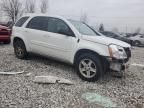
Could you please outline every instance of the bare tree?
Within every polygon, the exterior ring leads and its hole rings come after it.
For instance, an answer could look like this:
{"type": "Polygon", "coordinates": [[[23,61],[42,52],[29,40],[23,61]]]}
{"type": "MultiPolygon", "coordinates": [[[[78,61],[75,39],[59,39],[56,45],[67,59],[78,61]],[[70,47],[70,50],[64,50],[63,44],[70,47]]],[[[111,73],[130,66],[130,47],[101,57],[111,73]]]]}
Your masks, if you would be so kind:
{"type": "Polygon", "coordinates": [[[86,13],[82,14],[81,13],[80,20],[81,21],[87,24],[88,22],[88,17],[86,13]]]}
{"type": "Polygon", "coordinates": [[[21,2],[18,0],[2,0],[1,4],[1,8],[4,13],[9,17],[9,19],[13,21],[13,24],[21,14],[22,10],[21,8],[22,6],[21,2]]]}
{"type": "Polygon", "coordinates": [[[48,9],[48,0],[41,0],[41,3],[40,7],[41,13],[46,13],[48,9]]]}
{"type": "Polygon", "coordinates": [[[25,12],[28,13],[34,13],[35,12],[36,2],[35,0],[26,0],[25,8],[25,12]]]}

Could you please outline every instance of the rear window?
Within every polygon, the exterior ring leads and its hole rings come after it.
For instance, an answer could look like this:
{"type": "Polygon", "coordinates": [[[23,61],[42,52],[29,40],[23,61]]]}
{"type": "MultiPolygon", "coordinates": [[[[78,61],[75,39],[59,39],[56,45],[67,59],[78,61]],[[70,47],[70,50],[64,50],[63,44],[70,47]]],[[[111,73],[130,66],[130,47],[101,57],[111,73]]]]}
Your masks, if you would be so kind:
{"type": "Polygon", "coordinates": [[[23,17],[19,20],[18,20],[16,24],[15,25],[15,26],[20,27],[24,24],[29,17],[23,17]]]}
{"type": "Polygon", "coordinates": [[[33,18],[32,18],[26,27],[32,29],[40,30],[44,31],[48,31],[48,17],[42,16],[38,16],[33,18]]]}

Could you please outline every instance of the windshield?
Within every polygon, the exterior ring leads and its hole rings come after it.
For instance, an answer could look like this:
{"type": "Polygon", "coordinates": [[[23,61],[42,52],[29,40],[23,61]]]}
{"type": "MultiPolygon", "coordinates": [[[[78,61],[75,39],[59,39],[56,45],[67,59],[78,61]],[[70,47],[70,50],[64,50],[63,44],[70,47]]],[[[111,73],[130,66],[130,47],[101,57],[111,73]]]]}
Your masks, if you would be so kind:
{"type": "Polygon", "coordinates": [[[87,25],[79,21],[69,20],[81,34],[84,35],[96,36],[96,35],[100,36],[100,34],[99,34],[95,31],[92,29],[87,25]]]}

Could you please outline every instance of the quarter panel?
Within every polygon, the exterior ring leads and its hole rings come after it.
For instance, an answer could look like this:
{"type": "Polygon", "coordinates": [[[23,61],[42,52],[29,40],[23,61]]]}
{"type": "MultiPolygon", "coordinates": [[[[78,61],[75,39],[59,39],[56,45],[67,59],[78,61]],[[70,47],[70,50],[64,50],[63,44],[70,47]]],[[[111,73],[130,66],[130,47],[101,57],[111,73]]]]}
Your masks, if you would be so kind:
{"type": "Polygon", "coordinates": [[[13,27],[11,38],[12,42],[13,45],[14,38],[18,37],[19,38],[23,40],[25,44],[26,48],[27,51],[30,52],[30,48],[26,37],[24,33],[24,29],[26,28],[18,27],[13,27]]]}

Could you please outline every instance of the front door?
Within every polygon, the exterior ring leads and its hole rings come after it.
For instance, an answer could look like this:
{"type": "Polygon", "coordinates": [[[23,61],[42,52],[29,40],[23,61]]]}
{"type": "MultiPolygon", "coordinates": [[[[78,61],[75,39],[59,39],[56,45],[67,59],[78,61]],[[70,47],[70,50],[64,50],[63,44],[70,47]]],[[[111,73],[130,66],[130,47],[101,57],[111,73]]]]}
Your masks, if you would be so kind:
{"type": "Polygon", "coordinates": [[[69,60],[70,59],[70,55],[72,50],[73,40],[74,42],[75,37],[73,37],[74,35],[72,31],[69,27],[63,20],[56,18],[49,17],[48,26],[48,31],[45,35],[45,39],[44,41],[46,44],[46,46],[48,50],[47,50],[50,55],[59,59],[65,60],[69,60]]]}

